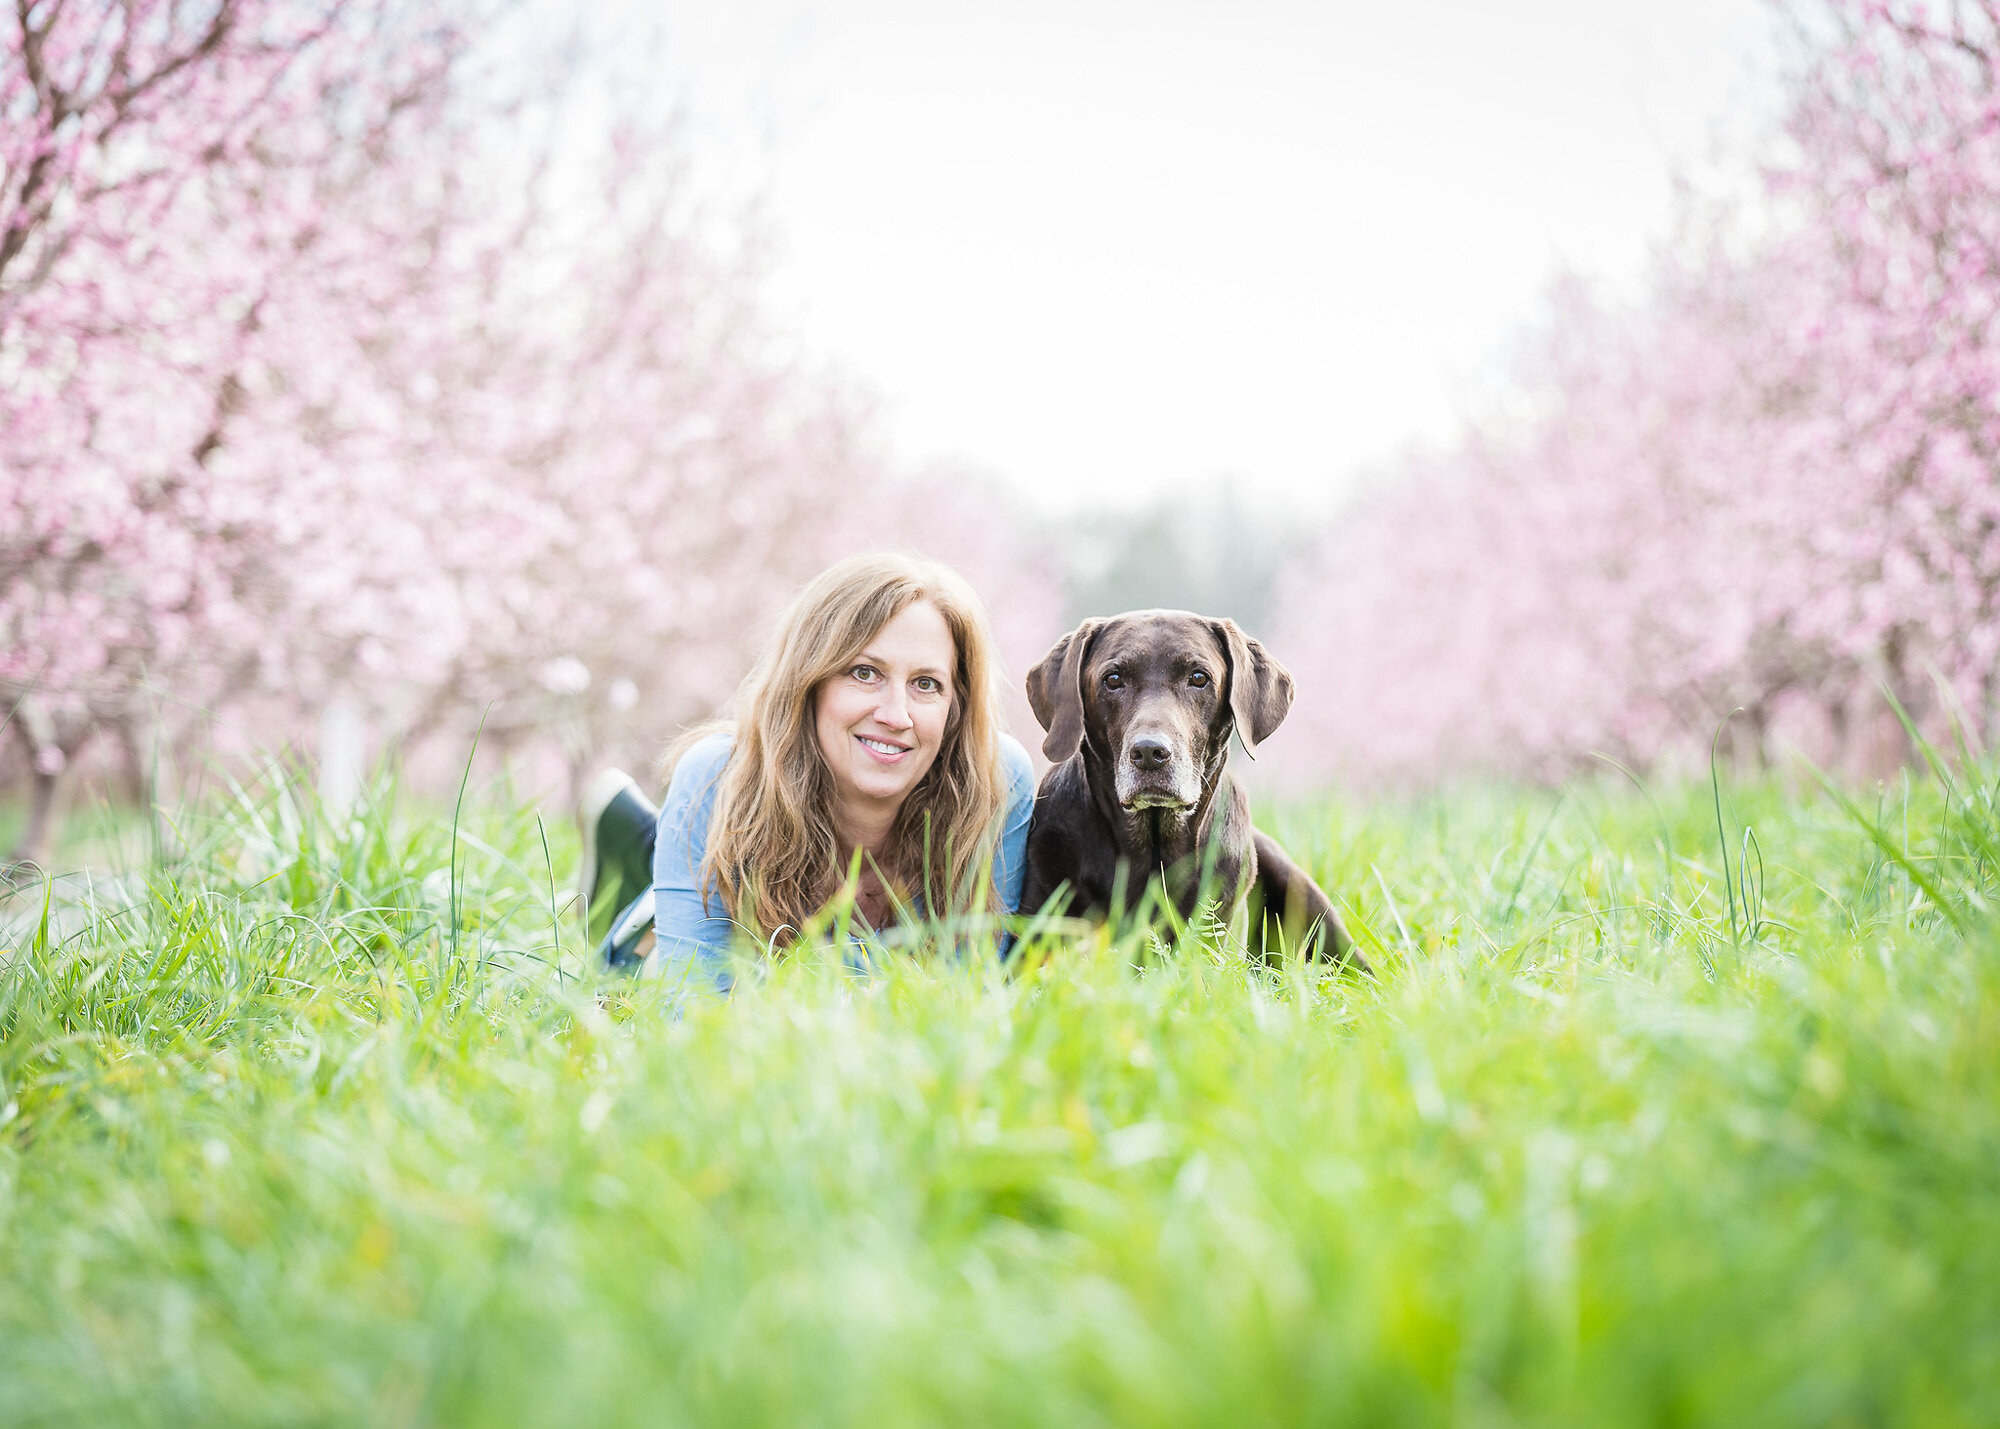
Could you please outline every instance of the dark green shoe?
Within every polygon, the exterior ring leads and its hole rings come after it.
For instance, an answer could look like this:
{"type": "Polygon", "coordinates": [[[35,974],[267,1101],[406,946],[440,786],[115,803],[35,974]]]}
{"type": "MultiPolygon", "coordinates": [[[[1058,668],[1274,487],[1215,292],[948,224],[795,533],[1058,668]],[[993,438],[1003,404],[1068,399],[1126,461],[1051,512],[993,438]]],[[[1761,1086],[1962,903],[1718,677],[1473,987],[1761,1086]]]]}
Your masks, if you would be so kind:
{"type": "Polygon", "coordinates": [[[659,814],[631,778],[619,770],[608,770],[593,779],[585,793],[580,811],[583,839],[583,851],[578,883],[578,906],[583,916],[587,943],[594,948],[604,941],[618,915],[652,884],[652,866],[659,814]]]}

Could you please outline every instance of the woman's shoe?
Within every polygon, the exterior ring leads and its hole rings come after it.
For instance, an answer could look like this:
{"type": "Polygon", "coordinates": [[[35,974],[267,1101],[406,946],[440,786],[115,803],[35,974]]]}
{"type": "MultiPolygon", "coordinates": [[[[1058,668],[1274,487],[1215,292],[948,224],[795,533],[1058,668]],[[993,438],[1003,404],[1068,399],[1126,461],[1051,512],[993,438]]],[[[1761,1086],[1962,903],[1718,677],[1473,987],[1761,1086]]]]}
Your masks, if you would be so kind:
{"type": "Polygon", "coordinates": [[[651,886],[653,851],[657,835],[658,812],[629,776],[616,769],[603,771],[587,786],[579,813],[584,840],[578,883],[578,904],[584,923],[587,943],[595,948],[605,940],[619,914],[651,886]]]}

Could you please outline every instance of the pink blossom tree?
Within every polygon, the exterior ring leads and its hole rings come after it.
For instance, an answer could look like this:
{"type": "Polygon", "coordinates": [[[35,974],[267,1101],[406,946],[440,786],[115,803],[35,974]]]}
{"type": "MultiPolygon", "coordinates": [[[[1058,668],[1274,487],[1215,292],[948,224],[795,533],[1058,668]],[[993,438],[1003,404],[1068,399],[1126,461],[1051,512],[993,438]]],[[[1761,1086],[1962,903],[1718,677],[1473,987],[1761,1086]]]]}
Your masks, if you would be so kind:
{"type": "Polygon", "coordinates": [[[376,266],[363,222],[328,223],[332,192],[393,161],[426,134],[460,41],[451,25],[418,7],[350,0],[222,0],[206,5],[98,2],[15,6],[0,30],[0,507],[0,682],[34,771],[34,804],[24,845],[41,842],[58,780],[82,742],[108,728],[136,749],[148,708],[217,710],[257,681],[269,652],[294,649],[295,573],[316,564],[313,542],[334,537],[350,514],[314,504],[331,486],[325,471],[295,472],[248,434],[267,375],[306,364],[272,362],[276,350],[308,351],[327,312],[300,313],[299,296],[328,289],[359,260],[376,266]]]}
{"type": "MultiPolygon", "coordinates": [[[[626,105],[606,135],[558,132],[604,99],[561,86],[501,109],[501,84],[465,37],[483,18],[433,0],[71,0],[16,7],[0,31],[0,632],[0,689],[35,795],[19,853],[45,844],[59,781],[88,740],[109,733],[141,771],[150,745],[184,747],[213,734],[272,746],[298,740],[329,701],[358,706],[383,732],[464,741],[480,725],[500,747],[553,736],[572,781],[598,757],[644,759],[677,724],[714,709],[732,688],[765,614],[842,543],[910,543],[937,493],[856,527],[892,478],[855,394],[794,358],[758,311],[756,268],[693,200],[676,136],[626,105]]],[[[936,523],[967,553],[1010,550],[992,521],[936,523]]]]}
{"type": "Polygon", "coordinates": [[[1779,736],[1815,728],[1834,753],[1882,709],[1879,686],[1936,729],[1957,711],[1978,737],[1991,733],[2000,667],[2000,537],[1996,537],[1996,372],[1987,339],[2000,301],[2000,113],[1995,100],[1996,20],[1991,6],[1958,6],[1936,23],[1920,7],[1831,0],[1795,7],[1800,42],[1783,154],[1768,170],[1774,234],[1748,243],[1721,221],[1694,222],[1659,262],[1648,300],[1618,312],[1593,304],[1576,284],[1561,287],[1518,391],[1524,418],[1477,423],[1451,453],[1418,463],[1359,508],[1285,583],[1286,644],[1321,697],[1308,705],[1333,764],[1360,778],[1429,779],[1458,768],[1555,775],[1599,751],[1643,764],[1700,758],[1724,720],[1753,758],[1779,736]]]}

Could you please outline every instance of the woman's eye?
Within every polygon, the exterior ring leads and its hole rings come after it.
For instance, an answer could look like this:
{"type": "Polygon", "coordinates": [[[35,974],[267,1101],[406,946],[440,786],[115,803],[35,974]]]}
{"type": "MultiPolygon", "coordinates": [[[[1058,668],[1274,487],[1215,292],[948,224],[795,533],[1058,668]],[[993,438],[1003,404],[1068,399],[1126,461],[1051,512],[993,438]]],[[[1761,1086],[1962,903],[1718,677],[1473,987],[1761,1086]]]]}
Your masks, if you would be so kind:
{"type": "Polygon", "coordinates": [[[861,683],[872,683],[878,676],[874,667],[864,664],[855,666],[850,672],[850,677],[861,683]]]}
{"type": "Polygon", "coordinates": [[[1103,683],[1106,689],[1117,689],[1122,688],[1124,682],[1122,674],[1117,671],[1106,672],[1103,678],[1103,683]]]}
{"type": "Polygon", "coordinates": [[[926,676],[918,676],[914,683],[919,692],[929,694],[941,693],[942,684],[936,677],[926,676]]]}
{"type": "Polygon", "coordinates": [[[1188,684],[1195,688],[1206,688],[1210,683],[1210,677],[1206,672],[1197,670],[1189,675],[1188,684]]]}

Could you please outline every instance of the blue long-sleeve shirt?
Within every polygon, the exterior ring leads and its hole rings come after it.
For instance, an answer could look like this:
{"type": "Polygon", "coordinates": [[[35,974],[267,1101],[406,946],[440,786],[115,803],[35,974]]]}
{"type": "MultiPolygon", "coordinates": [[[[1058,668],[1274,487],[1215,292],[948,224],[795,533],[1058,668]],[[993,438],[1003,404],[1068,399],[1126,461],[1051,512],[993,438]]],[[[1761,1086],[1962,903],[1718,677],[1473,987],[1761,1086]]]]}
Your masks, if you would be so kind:
{"type": "MultiPolygon", "coordinates": [[[[720,896],[711,889],[705,905],[699,874],[707,849],[719,782],[733,745],[733,735],[719,731],[697,742],[677,763],[661,807],[654,856],[654,921],[657,944],[654,972],[669,981],[692,988],[727,991],[731,985],[728,950],[735,929],[720,896]]],[[[1005,913],[1017,912],[1025,875],[1026,840],[1035,794],[1032,763],[1023,747],[1008,735],[999,739],[1006,788],[1004,820],[994,860],[995,891],[1005,913]]]]}

